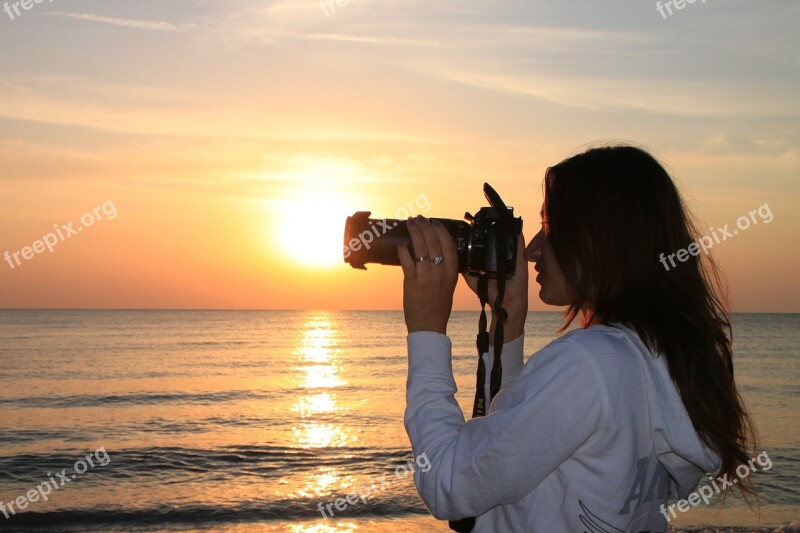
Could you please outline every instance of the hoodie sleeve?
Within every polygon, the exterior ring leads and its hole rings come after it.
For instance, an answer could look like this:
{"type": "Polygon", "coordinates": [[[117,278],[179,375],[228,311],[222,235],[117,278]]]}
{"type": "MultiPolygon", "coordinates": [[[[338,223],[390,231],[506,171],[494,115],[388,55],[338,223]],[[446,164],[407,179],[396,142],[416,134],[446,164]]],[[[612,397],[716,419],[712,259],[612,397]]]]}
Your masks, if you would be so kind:
{"type": "MultiPolygon", "coordinates": [[[[523,373],[497,395],[487,416],[465,422],[462,412],[454,397],[456,386],[452,373],[450,338],[431,332],[418,332],[408,335],[409,361],[405,423],[415,456],[425,454],[432,467],[425,472],[417,469],[414,481],[423,500],[436,518],[451,520],[480,515],[497,505],[515,502],[529,493],[600,428],[608,400],[594,360],[590,358],[552,358],[556,363],[543,371],[523,373]]],[[[579,346],[563,341],[545,349],[561,351],[580,350],[579,346]]]]}

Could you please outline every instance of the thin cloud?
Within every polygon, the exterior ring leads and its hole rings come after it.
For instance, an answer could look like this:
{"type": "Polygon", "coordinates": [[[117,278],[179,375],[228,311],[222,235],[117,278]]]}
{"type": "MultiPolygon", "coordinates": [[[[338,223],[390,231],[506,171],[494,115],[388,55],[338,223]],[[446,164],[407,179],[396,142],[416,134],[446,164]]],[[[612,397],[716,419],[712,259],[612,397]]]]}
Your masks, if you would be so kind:
{"type": "Polygon", "coordinates": [[[186,24],[176,25],[172,23],[161,21],[155,21],[127,19],[84,13],[51,12],[50,15],[102,23],[117,26],[156,31],[165,31],[178,32],[192,30],[198,27],[194,24],[186,24]]]}
{"type": "Polygon", "coordinates": [[[632,112],[700,118],[745,118],[768,117],[796,118],[800,112],[794,104],[792,89],[757,82],[741,83],[734,87],[728,87],[721,83],[712,81],[682,81],[666,82],[658,80],[560,76],[543,73],[522,75],[446,69],[440,65],[430,64],[416,69],[420,72],[450,81],[499,93],[518,94],[565,106],[608,112],[628,111],[632,112]],[[754,95],[770,95],[759,99],[754,95]]]}
{"type": "Polygon", "coordinates": [[[405,45],[418,46],[441,47],[449,47],[449,45],[434,41],[417,39],[411,39],[396,37],[381,37],[369,35],[363,36],[328,33],[311,33],[307,34],[297,34],[293,37],[300,39],[317,40],[324,40],[386,45],[405,45]]]}

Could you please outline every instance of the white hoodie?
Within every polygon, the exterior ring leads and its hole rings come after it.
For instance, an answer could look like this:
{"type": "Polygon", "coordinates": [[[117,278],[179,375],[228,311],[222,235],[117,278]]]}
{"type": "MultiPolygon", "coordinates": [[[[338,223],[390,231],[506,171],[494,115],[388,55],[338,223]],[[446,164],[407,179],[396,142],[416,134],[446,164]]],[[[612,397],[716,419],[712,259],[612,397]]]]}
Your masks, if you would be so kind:
{"type": "MultiPolygon", "coordinates": [[[[668,523],[660,510],[669,495],[683,499],[695,488],[704,473],[718,470],[719,458],[700,442],[667,369],[664,357],[654,357],[632,330],[618,324],[574,330],[551,342],[523,364],[523,336],[504,344],[502,356],[503,387],[491,404],[487,416],[467,421],[453,396],[457,389],[452,375],[450,338],[430,331],[408,334],[409,367],[405,424],[415,456],[426,454],[432,468],[415,472],[415,483],[422,498],[435,518],[451,520],[477,516],[474,532],[665,532],[668,523]]],[[[483,356],[490,376],[493,349],[483,356]]]]}

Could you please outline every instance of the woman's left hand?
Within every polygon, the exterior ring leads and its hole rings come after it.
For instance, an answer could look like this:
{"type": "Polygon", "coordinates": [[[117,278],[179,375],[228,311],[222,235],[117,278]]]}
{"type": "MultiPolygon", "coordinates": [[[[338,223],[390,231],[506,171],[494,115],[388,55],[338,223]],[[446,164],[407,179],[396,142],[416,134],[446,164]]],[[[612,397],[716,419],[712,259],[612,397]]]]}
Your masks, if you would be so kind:
{"type": "Polygon", "coordinates": [[[409,333],[420,331],[431,331],[446,334],[446,328],[452,308],[453,295],[458,279],[458,258],[454,242],[448,230],[436,221],[432,223],[420,215],[415,219],[409,218],[407,225],[412,245],[417,257],[412,258],[407,246],[398,245],[398,255],[404,274],[404,296],[403,300],[405,320],[409,333]]]}

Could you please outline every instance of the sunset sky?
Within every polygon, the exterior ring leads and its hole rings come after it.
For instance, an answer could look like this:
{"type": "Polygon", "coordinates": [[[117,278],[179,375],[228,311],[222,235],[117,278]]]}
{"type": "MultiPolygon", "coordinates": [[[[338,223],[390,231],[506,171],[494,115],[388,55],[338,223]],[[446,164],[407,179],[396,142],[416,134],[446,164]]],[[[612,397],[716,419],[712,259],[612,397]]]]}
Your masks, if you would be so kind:
{"type": "MultiPolygon", "coordinates": [[[[527,239],[538,229],[544,169],[596,142],[629,141],[651,150],[674,175],[696,216],[708,227],[719,228],[766,204],[773,216],[711,249],[728,278],[734,311],[800,312],[800,37],[800,4],[795,0],[694,2],[664,18],[653,1],[404,1],[350,0],[321,4],[316,1],[53,0],[0,15],[0,252],[16,253],[71,222],[76,230],[87,211],[94,224],[28,260],[0,262],[0,307],[131,308],[401,309],[403,276],[399,268],[374,265],[366,272],[353,270],[341,260],[344,218],[357,210],[371,210],[375,217],[393,217],[401,207],[431,205],[423,214],[456,219],[485,205],[481,185],[488,180],[525,220],[527,239]]],[[[456,309],[477,309],[476,299],[461,282],[456,295],[456,309]]],[[[532,280],[531,310],[551,309],[540,302],[532,280]]]]}

